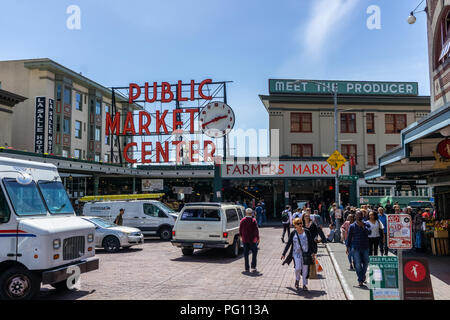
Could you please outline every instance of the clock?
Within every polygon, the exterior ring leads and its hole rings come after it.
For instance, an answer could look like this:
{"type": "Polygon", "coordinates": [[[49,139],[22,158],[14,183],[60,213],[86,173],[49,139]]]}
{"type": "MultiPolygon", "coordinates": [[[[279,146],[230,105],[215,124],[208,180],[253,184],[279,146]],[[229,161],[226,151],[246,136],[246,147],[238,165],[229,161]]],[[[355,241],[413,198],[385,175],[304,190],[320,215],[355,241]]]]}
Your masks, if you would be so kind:
{"type": "Polygon", "coordinates": [[[217,138],[222,137],[229,133],[234,127],[235,119],[234,113],[230,106],[222,102],[209,102],[200,112],[200,127],[203,133],[213,138],[217,138]]]}

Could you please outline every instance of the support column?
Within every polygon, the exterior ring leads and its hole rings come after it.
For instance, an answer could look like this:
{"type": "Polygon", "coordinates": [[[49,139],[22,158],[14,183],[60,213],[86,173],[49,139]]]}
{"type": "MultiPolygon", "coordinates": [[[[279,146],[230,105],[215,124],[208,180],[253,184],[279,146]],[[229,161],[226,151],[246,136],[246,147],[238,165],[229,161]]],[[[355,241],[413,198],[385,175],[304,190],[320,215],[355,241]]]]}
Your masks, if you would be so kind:
{"type": "Polygon", "coordinates": [[[132,181],[132,193],[135,194],[136,190],[136,179],[134,175],[132,181]]]}
{"type": "Polygon", "coordinates": [[[284,179],[284,196],[283,194],[284,200],[284,204],[285,206],[289,204],[289,197],[286,197],[286,193],[289,192],[289,181],[288,179],[284,179]]]}
{"type": "Polygon", "coordinates": [[[222,186],[221,169],[221,165],[219,164],[215,164],[214,167],[214,172],[213,191],[213,201],[215,202],[219,202],[223,201],[222,186]],[[220,193],[220,197],[217,196],[218,191],[220,193]]]}
{"type": "Polygon", "coordinates": [[[94,175],[94,196],[97,196],[99,191],[99,177],[98,175],[94,175]]]}

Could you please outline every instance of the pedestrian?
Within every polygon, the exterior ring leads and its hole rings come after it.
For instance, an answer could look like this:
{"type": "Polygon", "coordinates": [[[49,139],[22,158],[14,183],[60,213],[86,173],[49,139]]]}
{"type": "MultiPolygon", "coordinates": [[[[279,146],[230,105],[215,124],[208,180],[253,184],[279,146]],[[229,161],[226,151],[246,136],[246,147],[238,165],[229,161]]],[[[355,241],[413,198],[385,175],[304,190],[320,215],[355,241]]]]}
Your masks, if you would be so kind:
{"type": "Polygon", "coordinates": [[[312,221],[310,213],[310,209],[308,209],[302,217],[303,228],[309,231],[313,240],[313,245],[312,243],[314,259],[318,249],[317,247],[317,243],[316,239],[318,236],[318,230],[317,225],[312,221]]]}
{"type": "Polygon", "coordinates": [[[261,226],[263,218],[263,209],[260,202],[258,202],[256,207],[255,209],[256,219],[258,223],[258,226],[261,226]]]}
{"type": "Polygon", "coordinates": [[[422,241],[423,223],[422,210],[418,209],[413,221],[413,226],[414,236],[415,238],[414,245],[416,252],[421,250],[422,248],[422,241]]]}
{"type": "Polygon", "coordinates": [[[123,225],[123,215],[125,211],[122,207],[119,211],[119,213],[115,219],[114,222],[114,224],[121,226],[123,225]]]}
{"type": "Polygon", "coordinates": [[[284,238],[286,232],[287,230],[288,237],[289,239],[290,233],[290,228],[292,224],[292,217],[291,206],[289,205],[288,204],[283,212],[282,211],[281,218],[283,227],[283,231],[281,239],[283,243],[285,243],[284,238]]]}
{"type": "Polygon", "coordinates": [[[250,250],[252,253],[252,259],[251,264],[252,272],[257,272],[257,255],[258,247],[257,247],[260,242],[259,231],[258,226],[256,220],[252,216],[253,211],[250,207],[245,210],[246,215],[240,222],[240,228],[239,232],[243,245],[244,251],[245,271],[248,272],[250,268],[249,263],[249,256],[250,250]]]}
{"type": "Polygon", "coordinates": [[[354,260],[355,267],[357,275],[359,286],[363,287],[366,280],[366,274],[368,266],[369,258],[369,242],[368,237],[370,233],[370,227],[369,223],[364,221],[362,212],[359,209],[356,213],[355,218],[356,221],[350,225],[348,235],[346,246],[347,247],[346,251],[347,255],[351,254],[354,260]]]}
{"type": "Polygon", "coordinates": [[[266,208],[265,204],[264,199],[260,199],[262,200],[260,201],[262,209],[263,209],[262,214],[262,223],[267,223],[267,217],[266,208]]]}
{"type": "Polygon", "coordinates": [[[394,214],[401,214],[401,209],[399,205],[394,205],[394,214]]]}
{"type": "Polygon", "coordinates": [[[295,275],[296,279],[295,284],[297,290],[299,287],[300,277],[302,277],[303,287],[304,292],[308,290],[309,266],[314,264],[313,256],[313,245],[314,241],[309,231],[303,227],[302,219],[296,218],[293,222],[295,229],[291,234],[281,257],[283,264],[289,264],[293,259],[294,263],[295,275]],[[290,247],[290,252],[286,258],[286,254],[288,251],[290,247]]]}
{"type": "Polygon", "coordinates": [[[302,210],[301,208],[297,208],[296,212],[292,215],[292,219],[295,220],[293,219],[300,218],[301,220],[302,214],[302,210]]]}
{"type": "Polygon", "coordinates": [[[370,225],[369,244],[369,256],[378,255],[378,248],[381,240],[384,235],[384,225],[379,221],[377,212],[371,211],[369,215],[369,220],[367,221],[370,225]]]}
{"type": "Polygon", "coordinates": [[[388,251],[387,234],[387,217],[384,213],[384,209],[381,205],[378,209],[378,220],[382,223],[384,227],[382,237],[380,240],[380,250],[381,256],[385,255],[386,256],[388,255],[388,251]]]}
{"type": "Polygon", "coordinates": [[[363,208],[359,211],[361,211],[363,215],[363,219],[364,221],[368,221],[369,219],[369,213],[367,209],[365,208],[363,208]]]}
{"type": "Polygon", "coordinates": [[[330,210],[330,220],[332,224],[336,224],[335,213],[337,209],[337,207],[336,203],[333,203],[330,210]]]}
{"type": "MultiPolygon", "coordinates": [[[[354,214],[350,213],[347,218],[347,219],[344,223],[341,228],[341,237],[344,241],[345,244],[347,242],[349,226],[355,222],[355,219],[354,214]]],[[[350,251],[350,253],[347,255],[350,267],[350,270],[354,270],[354,263],[353,258],[350,251]]]]}
{"type": "Polygon", "coordinates": [[[318,210],[314,210],[313,216],[312,217],[315,224],[316,224],[318,233],[321,239],[322,244],[327,242],[326,239],[325,235],[324,235],[322,227],[323,227],[323,222],[322,218],[319,214],[318,210]]]}
{"type": "Polygon", "coordinates": [[[385,210],[386,214],[390,214],[394,213],[394,211],[392,205],[390,204],[390,200],[387,200],[385,207],[385,210]]]}
{"type": "Polygon", "coordinates": [[[330,224],[329,227],[330,232],[327,238],[327,242],[334,242],[334,238],[336,230],[335,231],[335,226],[334,224],[330,224]]]}

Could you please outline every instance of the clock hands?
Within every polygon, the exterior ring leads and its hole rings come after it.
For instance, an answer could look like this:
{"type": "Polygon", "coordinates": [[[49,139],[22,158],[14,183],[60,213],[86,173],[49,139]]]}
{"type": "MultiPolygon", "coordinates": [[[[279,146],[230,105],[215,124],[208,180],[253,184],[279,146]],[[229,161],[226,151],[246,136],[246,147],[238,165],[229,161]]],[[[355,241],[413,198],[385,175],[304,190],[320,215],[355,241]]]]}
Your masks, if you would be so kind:
{"type": "Polygon", "coordinates": [[[203,124],[202,123],[202,128],[205,128],[208,124],[219,121],[219,120],[224,119],[228,117],[228,115],[223,115],[225,116],[220,116],[216,117],[209,121],[203,124]]]}

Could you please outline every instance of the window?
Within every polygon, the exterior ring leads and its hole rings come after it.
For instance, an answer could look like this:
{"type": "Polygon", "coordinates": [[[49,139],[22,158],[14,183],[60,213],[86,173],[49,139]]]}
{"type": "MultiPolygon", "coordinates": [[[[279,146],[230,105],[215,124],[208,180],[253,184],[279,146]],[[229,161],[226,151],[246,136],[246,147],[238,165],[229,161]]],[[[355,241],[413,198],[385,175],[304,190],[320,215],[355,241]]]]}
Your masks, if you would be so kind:
{"type": "Polygon", "coordinates": [[[105,135],[105,143],[106,145],[110,145],[110,136],[109,135],[105,135]]]}
{"type": "Polygon", "coordinates": [[[74,212],[73,208],[67,194],[66,190],[61,182],[49,181],[39,181],[38,184],[44,198],[47,206],[51,214],[73,214],[74,212]]]}
{"type": "Polygon", "coordinates": [[[399,146],[398,144],[387,144],[386,147],[386,152],[387,152],[399,146]]]}
{"type": "Polygon", "coordinates": [[[57,86],[56,95],[56,100],[60,102],[61,101],[62,93],[62,87],[59,83],[57,86]]]}
{"type": "Polygon", "coordinates": [[[101,115],[101,102],[100,100],[96,100],[95,114],[97,115],[101,115]]]}
{"type": "Polygon", "coordinates": [[[100,141],[101,137],[101,129],[99,128],[95,128],[95,141],[100,141]]]}
{"type": "Polygon", "coordinates": [[[58,116],[56,118],[56,130],[57,132],[61,132],[61,118],[62,117],[58,116]]]}
{"type": "Polygon", "coordinates": [[[64,88],[64,104],[71,104],[71,89],[69,88],[64,88]]]}
{"type": "Polygon", "coordinates": [[[356,114],[354,113],[350,113],[346,114],[341,114],[341,133],[356,133],[356,114]]]}
{"type": "Polygon", "coordinates": [[[96,153],[98,154],[95,154],[95,159],[94,157],[95,161],[96,162],[100,162],[100,154],[96,153]]]}
{"type": "Polygon", "coordinates": [[[79,149],[74,149],[74,157],[77,159],[81,159],[81,150],[79,149]]]}
{"type": "Polygon", "coordinates": [[[312,157],[313,155],[313,145],[311,144],[292,144],[291,147],[291,156],[294,157],[312,157]]]}
{"type": "Polygon", "coordinates": [[[105,163],[109,163],[109,156],[110,155],[106,154],[104,156],[104,161],[105,163]]]}
{"type": "Polygon", "coordinates": [[[312,132],[312,114],[310,113],[291,113],[291,132],[312,132]]]}
{"type": "Polygon", "coordinates": [[[9,207],[5,196],[3,192],[0,187],[0,224],[2,223],[6,223],[9,221],[11,212],[9,207]]]}
{"type": "Polygon", "coordinates": [[[367,151],[368,165],[376,165],[376,157],[375,148],[375,144],[368,144],[367,147],[367,151]]]}
{"type": "Polygon", "coordinates": [[[370,113],[366,114],[366,132],[369,134],[374,134],[375,132],[374,115],[373,113],[370,113]]]}
{"type": "Polygon", "coordinates": [[[64,157],[68,157],[69,156],[69,152],[66,150],[62,150],[62,156],[64,157]]]}
{"type": "Polygon", "coordinates": [[[181,220],[186,221],[220,221],[220,211],[217,209],[210,209],[192,208],[188,208],[183,211],[180,221],[181,220]]]}
{"type": "Polygon", "coordinates": [[[444,14],[439,27],[439,24],[436,24],[436,28],[439,33],[437,41],[439,41],[434,45],[436,46],[435,57],[435,68],[440,64],[446,61],[449,56],[450,50],[450,10],[447,10],[446,14],[444,14]]]}
{"type": "Polygon", "coordinates": [[[64,134],[70,134],[70,120],[66,118],[64,118],[63,123],[63,130],[64,134]]]}
{"type": "Polygon", "coordinates": [[[240,221],[237,213],[235,209],[227,209],[225,212],[227,219],[227,228],[239,227],[238,226],[240,221]]]}
{"type": "Polygon", "coordinates": [[[81,94],[77,92],[76,95],[76,110],[82,111],[82,94],[81,94]]]}
{"type": "Polygon", "coordinates": [[[105,114],[108,113],[110,113],[110,106],[109,105],[105,105],[105,114]]]}
{"type": "Polygon", "coordinates": [[[82,137],[82,125],[81,121],[75,121],[75,138],[81,139],[82,137]]]}
{"type": "Polygon", "coordinates": [[[384,187],[360,187],[360,196],[379,196],[377,197],[384,196],[389,196],[390,194],[390,188],[384,187]]]}
{"type": "Polygon", "coordinates": [[[40,195],[37,187],[34,181],[26,185],[20,184],[14,179],[3,179],[5,186],[13,207],[16,214],[20,216],[33,215],[46,215],[47,211],[40,195]]]}
{"type": "Polygon", "coordinates": [[[407,125],[406,115],[404,114],[386,114],[385,117],[385,123],[386,133],[400,133],[407,125]]]}
{"type": "Polygon", "coordinates": [[[351,157],[354,157],[355,163],[357,163],[357,145],[353,144],[345,144],[341,145],[341,154],[349,161],[351,157]]]}
{"type": "Polygon", "coordinates": [[[94,140],[94,133],[95,135],[94,129],[94,125],[93,127],[91,124],[89,133],[90,139],[90,140],[94,140]]]}
{"type": "Polygon", "coordinates": [[[160,208],[152,204],[146,203],[144,203],[143,206],[144,214],[146,214],[146,215],[158,218],[166,218],[167,216],[160,208]]]}

